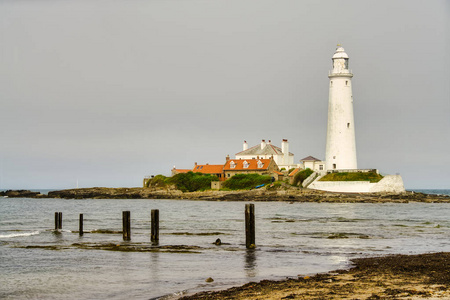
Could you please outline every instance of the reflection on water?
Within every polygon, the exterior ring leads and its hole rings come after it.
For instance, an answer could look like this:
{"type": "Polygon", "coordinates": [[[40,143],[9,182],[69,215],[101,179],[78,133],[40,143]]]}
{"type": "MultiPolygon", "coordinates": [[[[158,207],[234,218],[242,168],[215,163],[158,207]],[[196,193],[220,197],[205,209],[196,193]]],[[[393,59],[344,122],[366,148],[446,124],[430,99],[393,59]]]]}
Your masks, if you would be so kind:
{"type": "Polygon", "coordinates": [[[258,273],[257,266],[257,256],[256,254],[257,250],[255,249],[246,249],[245,254],[245,260],[244,269],[246,273],[246,276],[249,278],[257,277],[258,273]]]}

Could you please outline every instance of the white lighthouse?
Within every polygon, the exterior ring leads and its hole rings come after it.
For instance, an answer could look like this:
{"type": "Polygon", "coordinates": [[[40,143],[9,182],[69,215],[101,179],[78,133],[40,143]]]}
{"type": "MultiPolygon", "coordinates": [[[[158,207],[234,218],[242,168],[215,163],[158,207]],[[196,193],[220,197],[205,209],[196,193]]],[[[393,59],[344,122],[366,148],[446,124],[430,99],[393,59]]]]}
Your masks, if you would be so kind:
{"type": "Polygon", "coordinates": [[[353,75],[348,68],[348,62],[349,58],[344,49],[339,44],[332,58],[333,64],[333,68],[329,75],[329,95],[328,118],[327,134],[326,153],[326,170],[357,169],[356,147],[355,140],[355,131],[353,109],[353,103],[351,79],[353,75]]]}

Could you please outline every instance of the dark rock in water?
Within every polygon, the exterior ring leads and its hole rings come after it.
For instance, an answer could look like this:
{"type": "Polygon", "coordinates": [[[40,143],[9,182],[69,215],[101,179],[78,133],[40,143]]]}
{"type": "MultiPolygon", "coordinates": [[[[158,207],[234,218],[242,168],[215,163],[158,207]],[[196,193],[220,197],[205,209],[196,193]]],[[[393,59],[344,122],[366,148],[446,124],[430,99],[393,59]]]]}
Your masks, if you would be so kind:
{"type": "Polygon", "coordinates": [[[220,238],[216,239],[217,240],[213,243],[216,245],[221,245],[222,243],[220,238]]]}
{"type": "Polygon", "coordinates": [[[209,283],[211,282],[214,282],[214,280],[210,277],[208,278],[204,281],[209,283]]]}
{"type": "Polygon", "coordinates": [[[34,198],[44,196],[38,192],[33,192],[29,190],[6,190],[8,191],[0,192],[0,196],[4,196],[12,198],[34,198]]]}

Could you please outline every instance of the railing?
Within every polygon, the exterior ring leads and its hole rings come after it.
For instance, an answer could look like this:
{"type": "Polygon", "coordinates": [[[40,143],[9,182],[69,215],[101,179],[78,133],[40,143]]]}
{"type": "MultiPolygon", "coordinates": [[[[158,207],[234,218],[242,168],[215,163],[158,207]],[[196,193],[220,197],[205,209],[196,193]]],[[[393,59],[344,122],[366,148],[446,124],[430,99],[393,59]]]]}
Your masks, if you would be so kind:
{"type": "Polygon", "coordinates": [[[380,174],[379,173],[378,169],[339,169],[337,170],[327,170],[327,173],[363,173],[374,172],[378,174],[380,174]]]}

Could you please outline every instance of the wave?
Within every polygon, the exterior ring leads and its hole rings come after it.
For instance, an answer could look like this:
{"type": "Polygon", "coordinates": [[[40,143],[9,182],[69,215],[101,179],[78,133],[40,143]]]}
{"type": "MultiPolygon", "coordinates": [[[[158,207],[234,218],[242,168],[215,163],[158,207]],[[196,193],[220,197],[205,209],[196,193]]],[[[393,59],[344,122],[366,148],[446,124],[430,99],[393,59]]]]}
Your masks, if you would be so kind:
{"type": "Polygon", "coordinates": [[[34,232],[20,233],[3,234],[0,234],[0,238],[7,238],[22,237],[36,235],[40,233],[39,231],[32,231],[34,232]]]}

